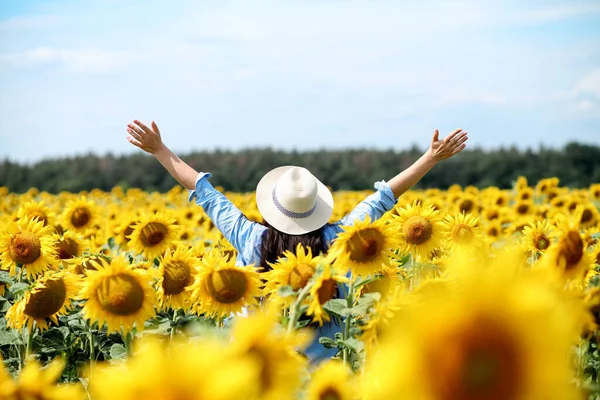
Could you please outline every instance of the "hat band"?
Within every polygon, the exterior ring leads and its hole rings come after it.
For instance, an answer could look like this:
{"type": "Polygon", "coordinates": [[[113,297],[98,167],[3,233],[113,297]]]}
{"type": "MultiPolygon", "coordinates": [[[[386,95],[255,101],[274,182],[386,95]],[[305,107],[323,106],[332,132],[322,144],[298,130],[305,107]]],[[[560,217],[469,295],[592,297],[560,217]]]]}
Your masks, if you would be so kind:
{"type": "Polygon", "coordinates": [[[301,213],[291,211],[282,206],[277,197],[276,192],[276,185],[275,185],[272,192],[272,199],[275,206],[282,214],[290,218],[301,219],[307,218],[311,216],[315,211],[317,207],[317,203],[309,210],[305,212],[301,213]]]}

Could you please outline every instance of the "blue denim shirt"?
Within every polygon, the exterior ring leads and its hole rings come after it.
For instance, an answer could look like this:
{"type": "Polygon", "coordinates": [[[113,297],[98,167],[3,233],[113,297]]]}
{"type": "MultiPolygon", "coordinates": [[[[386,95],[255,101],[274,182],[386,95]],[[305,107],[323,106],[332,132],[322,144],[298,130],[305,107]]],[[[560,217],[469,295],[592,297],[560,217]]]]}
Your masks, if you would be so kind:
{"type": "MultiPolygon", "coordinates": [[[[200,173],[196,180],[195,190],[189,191],[188,201],[195,200],[196,204],[202,207],[208,216],[223,235],[234,247],[237,251],[236,265],[260,265],[260,250],[263,237],[267,230],[264,225],[250,220],[230,201],[220,192],[213,187],[208,180],[210,173],[200,173]]],[[[342,226],[351,226],[355,220],[364,220],[365,216],[369,215],[372,221],[378,219],[386,212],[392,209],[396,203],[393,191],[385,181],[375,182],[376,192],[370,195],[356,206],[350,213],[337,222],[326,224],[323,229],[323,237],[328,247],[342,230],[342,226]]],[[[305,352],[311,362],[316,362],[333,357],[338,350],[324,348],[318,341],[318,336],[326,336],[331,337],[341,329],[330,321],[319,328],[315,340],[305,352]]]]}

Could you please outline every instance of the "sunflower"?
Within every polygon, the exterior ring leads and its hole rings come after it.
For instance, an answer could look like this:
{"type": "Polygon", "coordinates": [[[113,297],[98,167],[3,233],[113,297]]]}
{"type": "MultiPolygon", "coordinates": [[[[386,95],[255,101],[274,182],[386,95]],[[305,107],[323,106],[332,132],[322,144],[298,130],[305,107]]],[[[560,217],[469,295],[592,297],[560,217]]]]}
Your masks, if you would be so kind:
{"type": "Polygon", "coordinates": [[[379,350],[367,363],[364,381],[364,399],[401,398],[428,400],[451,399],[476,400],[535,399],[562,400],[579,398],[578,388],[571,384],[572,374],[568,361],[573,342],[577,337],[579,323],[575,319],[573,311],[556,291],[536,282],[508,278],[494,274],[480,273],[451,294],[431,292],[418,306],[397,314],[388,330],[384,332],[379,350]]]}
{"type": "Polygon", "coordinates": [[[235,355],[233,351],[224,344],[213,339],[198,341],[172,341],[169,346],[155,338],[149,335],[142,338],[132,355],[124,363],[97,365],[90,380],[89,388],[93,399],[98,400],[165,400],[169,399],[202,400],[210,399],[221,400],[247,400],[256,399],[255,395],[258,390],[259,369],[254,360],[243,359],[235,355]]]}
{"type": "Polygon", "coordinates": [[[569,229],[563,230],[559,237],[557,242],[549,247],[542,259],[543,266],[562,275],[566,279],[582,279],[588,268],[592,265],[592,261],[586,251],[586,244],[578,230],[569,229]]]}
{"type": "Polygon", "coordinates": [[[100,213],[96,204],[85,197],[82,197],[78,199],[73,199],[68,202],[62,216],[62,226],[67,230],[84,233],[93,228],[98,221],[100,213]]]}
{"type": "Polygon", "coordinates": [[[339,361],[332,360],[322,365],[313,373],[312,378],[308,386],[306,396],[306,400],[354,400],[355,398],[357,387],[354,376],[346,365],[339,361]]]}
{"type": "Polygon", "coordinates": [[[592,261],[592,263],[596,265],[596,266],[600,266],[600,245],[597,245],[594,249],[590,254],[590,257],[592,261]]]}
{"type": "Polygon", "coordinates": [[[172,309],[187,308],[191,305],[189,299],[191,294],[187,289],[194,281],[195,267],[198,263],[198,259],[193,257],[190,250],[178,249],[174,252],[167,251],[164,256],[159,259],[159,278],[157,284],[157,291],[159,303],[163,309],[174,308],[172,309]]]}
{"type": "Polygon", "coordinates": [[[485,235],[492,241],[496,241],[497,240],[503,236],[503,230],[502,226],[498,220],[491,220],[490,222],[486,224],[484,231],[485,231],[485,235]]]}
{"type": "MultiPolygon", "coordinates": [[[[58,384],[66,363],[62,358],[55,358],[46,368],[42,368],[39,362],[35,359],[31,358],[26,363],[17,380],[13,380],[10,376],[4,369],[3,365],[0,365],[0,398],[8,400],[28,400],[32,399],[41,400],[83,400],[87,398],[84,388],[78,383],[66,383],[58,384]]],[[[0,353],[0,364],[3,364],[2,357],[0,353]]]]}
{"type": "Polygon", "coordinates": [[[294,399],[301,382],[301,374],[306,365],[305,359],[298,354],[297,350],[306,347],[310,337],[297,332],[286,334],[276,322],[274,316],[268,314],[261,313],[245,318],[238,318],[233,324],[231,347],[235,354],[244,359],[253,360],[259,367],[259,398],[265,400],[294,399]]]}
{"type": "Polygon", "coordinates": [[[380,271],[384,265],[388,265],[390,261],[391,250],[397,249],[400,245],[400,241],[394,231],[393,225],[387,223],[382,218],[372,223],[368,214],[363,221],[358,220],[351,226],[344,227],[344,232],[339,233],[328,253],[333,257],[337,257],[336,265],[346,270],[350,269],[355,276],[365,276],[372,275],[380,271]]]}
{"type": "Polygon", "coordinates": [[[26,216],[43,222],[43,226],[52,226],[54,222],[56,216],[45,203],[44,201],[37,202],[35,201],[26,201],[17,211],[17,218],[20,219],[26,218],[26,216]]]}
{"type": "Polygon", "coordinates": [[[581,228],[585,228],[583,229],[594,227],[597,225],[600,220],[600,214],[598,210],[594,204],[590,203],[586,203],[581,206],[579,224],[581,228]]]}
{"type": "Polygon", "coordinates": [[[33,287],[22,297],[9,308],[6,314],[7,324],[11,328],[20,329],[26,325],[30,331],[34,328],[34,322],[42,331],[48,328],[48,322],[51,321],[58,325],[58,316],[66,313],[71,304],[71,299],[77,295],[79,287],[79,279],[76,275],[64,270],[62,271],[47,271],[42,277],[38,278],[33,287]]]}
{"type": "Polygon", "coordinates": [[[403,268],[386,267],[378,273],[375,280],[360,287],[360,291],[357,291],[357,297],[365,293],[379,293],[382,301],[383,301],[400,289],[402,285],[403,280],[406,276],[406,270],[403,268]]]}
{"type": "Polygon", "coordinates": [[[94,271],[103,265],[101,260],[107,257],[103,255],[86,253],[80,256],[65,260],[65,263],[68,267],[70,271],[78,275],[86,275],[87,271],[90,270],[94,271]]]}
{"type": "Polygon", "coordinates": [[[521,216],[525,216],[531,214],[535,212],[535,207],[534,202],[530,200],[521,199],[515,203],[512,207],[512,208],[516,215],[521,216]]]}
{"type": "Polygon", "coordinates": [[[99,326],[106,324],[109,332],[120,331],[127,332],[131,330],[135,324],[138,330],[143,330],[145,320],[154,315],[155,293],[150,283],[152,278],[149,272],[128,263],[123,256],[116,256],[109,262],[103,258],[97,266],[97,270],[87,270],[85,279],[79,297],[81,299],[87,300],[82,310],[83,315],[93,323],[98,322],[99,326]]]}
{"type": "Polygon", "coordinates": [[[349,281],[338,269],[326,262],[322,262],[318,266],[313,278],[314,280],[310,290],[310,301],[307,313],[308,316],[313,316],[313,321],[318,322],[321,326],[324,321],[329,321],[329,314],[324,312],[323,305],[328,301],[334,298],[339,283],[345,283],[349,281]]]}
{"type": "Polygon", "coordinates": [[[539,180],[535,188],[535,191],[540,194],[546,194],[552,189],[558,187],[559,181],[559,179],[555,177],[551,178],[547,178],[539,180]]]}
{"type": "Polygon", "coordinates": [[[401,233],[400,237],[401,251],[408,252],[422,261],[426,261],[431,253],[441,245],[441,230],[442,226],[439,211],[435,211],[430,205],[409,205],[404,209],[399,211],[398,216],[393,216],[401,233]]]}
{"type": "Polygon", "coordinates": [[[241,312],[244,306],[254,306],[258,304],[256,298],[260,296],[260,279],[257,270],[252,266],[236,266],[234,260],[220,254],[218,250],[214,249],[204,255],[197,269],[194,283],[187,289],[192,291],[191,300],[195,305],[196,312],[219,318],[224,318],[235,312],[241,312]]]}
{"type": "Polygon", "coordinates": [[[534,254],[540,254],[545,252],[551,244],[555,241],[554,230],[553,226],[546,220],[544,221],[540,221],[529,223],[523,230],[523,235],[521,240],[526,250],[531,252],[534,254]]]}
{"type": "Polygon", "coordinates": [[[465,193],[458,199],[457,203],[458,212],[463,213],[474,214],[478,212],[478,204],[477,197],[471,194],[467,194],[465,193]]]}
{"type": "Polygon", "coordinates": [[[591,184],[589,188],[589,194],[592,200],[596,200],[596,201],[600,200],[600,184],[591,184]]]}
{"type": "Polygon", "coordinates": [[[444,225],[443,230],[444,242],[447,248],[451,250],[463,251],[466,250],[471,250],[483,246],[483,236],[478,225],[478,219],[468,214],[456,214],[455,216],[447,215],[443,223],[444,225]]]}
{"type": "Polygon", "coordinates": [[[518,191],[524,190],[524,189],[528,188],[528,181],[526,177],[524,176],[519,176],[517,179],[517,180],[514,185],[514,189],[518,191]]]}
{"type": "Polygon", "coordinates": [[[62,234],[54,234],[55,244],[59,259],[66,260],[82,256],[84,250],[90,250],[90,243],[80,235],[69,231],[67,231],[62,234]]]}
{"type": "Polygon", "coordinates": [[[113,232],[115,239],[116,244],[118,244],[121,249],[125,251],[128,250],[128,245],[130,241],[130,237],[133,232],[134,228],[139,221],[139,215],[132,213],[128,213],[122,217],[120,223],[114,227],[113,232]]]}
{"type": "Polygon", "coordinates": [[[12,275],[16,274],[17,265],[21,265],[26,268],[27,276],[31,278],[43,272],[48,269],[56,267],[58,260],[52,237],[52,228],[49,226],[44,227],[43,222],[28,217],[24,217],[15,223],[10,224],[6,232],[0,234],[0,259],[3,269],[9,270],[12,275]]]}
{"type": "Polygon", "coordinates": [[[130,248],[138,253],[143,253],[145,257],[151,259],[161,255],[174,244],[178,237],[179,228],[175,224],[175,219],[169,217],[165,214],[160,212],[153,214],[147,214],[141,217],[140,221],[136,225],[131,234],[129,244],[130,248]]]}
{"type": "Polygon", "coordinates": [[[295,254],[290,251],[285,251],[275,264],[268,263],[272,269],[262,274],[263,278],[266,282],[263,293],[268,296],[272,296],[282,301],[285,306],[290,306],[294,299],[290,296],[282,298],[277,297],[278,289],[288,284],[294,291],[298,291],[305,287],[315,273],[318,264],[322,258],[319,256],[313,257],[311,248],[305,248],[299,242],[295,254]]]}

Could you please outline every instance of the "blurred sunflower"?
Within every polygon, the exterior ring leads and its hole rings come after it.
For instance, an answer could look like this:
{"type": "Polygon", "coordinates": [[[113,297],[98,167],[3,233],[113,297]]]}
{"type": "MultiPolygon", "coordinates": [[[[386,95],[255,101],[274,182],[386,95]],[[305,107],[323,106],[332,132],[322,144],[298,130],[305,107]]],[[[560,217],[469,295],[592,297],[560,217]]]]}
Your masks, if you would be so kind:
{"type": "Polygon", "coordinates": [[[589,193],[590,195],[592,200],[596,200],[596,201],[600,200],[600,184],[591,184],[589,188],[589,193]]]}
{"type": "Polygon", "coordinates": [[[84,250],[90,250],[90,244],[80,235],[71,231],[67,231],[60,235],[58,234],[54,234],[55,243],[55,247],[57,251],[58,257],[61,260],[66,260],[81,256],[84,250]]]}
{"type": "Polygon", "coordinates": [[[306,365],[306,360],[297,353],[308,344],[309,336],[294,332],[286,334],[276,322],[274,316],[260,313],[246,318],[238,318],[233,325],[231,347],[235,354],[244,359],[253,360],[259,367],[259,399],[268,400],[291,399],[295,398],[301,382],[301,375],[306,365]]]}
{"type": "Polygon", "coordinates": [[[25,267],[27,276],[31,278],[51,268],[55,268],[58,263],[57,253],[54,247],[52,235],[52,228],[49,226],[44,227],[43,222],[29,217],[25,217],[14,223],[10,224],[5,232],[0,233],[0,260],[2,265],[2,269],[9,270],[11,275],[16,274],[16,269],[18,264],[25,267]]]}
{"type": "Polygon", "coordinates": [[[540,194],[546,194],[552,189],[558,187],[559,182],[558,178],[552,177],[554,178],[547,178],[539,180],[537,184],[536,183],[535,191],[540,194]]]}
{"type": "Polygon", "coordinates": [[[503,229],[502,226],[498,220],[492,220],[486,224],[484,231],[486,235],[490,240],[495,241],[502,237],[503,233],[503,229]]]}
{"type": "Polygon", "coordinates": [[[581,208],[579,222],[580,227],[584,229],[594,227],[597,225],[600,220],[600,214],[598,210],[594,204],[590,203],[585,203],[580,206],[581,208]]]}
{"type": "Polygon", "coordinates": [[[521,199],[515,203],[512,207],[512,208],[516,215],[521,216],[525,216],[531,214],[535,212],[535,206],[533,202],[534,201],[521,199]]]}
{"type": "Polygon", "coordinates": [[[333,360],[321,365],[313,374],[307,388],[306,397],[307,400],[352,400],[356,399],[357,382],[353,374],[345,364],[339,361],[333,360]]]}
{"type": "Polygon", "coordinates": [[[379,273],[373,281],[361,286],[359,291],[357,291],[357,296],[359,296],[363,293],[379,293],[382,301],[384,301],[402,287],[403,278],[407,275],[404,268],[386,267],[379,273]]]}
{"type": "Polygon", "coordinates": [[[444,243],[448,249],[460,251],[468,250],[469,251],[481,247],[483,244],[483,236],[480,228],[478,225],[478,219],[468,214],[456,214],[455,216],[447,215],[443,222],[443,229],[444,243]]]}
{"type": "Polygon", "coordinates": [[[102,264],[101,259],[105,258],[103,255],[86,253],[82,255],[64,261],[68,267],[70,271],[78,275],[85,275],[88,270],[97,270],[102,264]]]}
{"type": "Polygon", "coordinates": [[[193,256],[190,250],[178,249],[174,252],[167,251],[164,256],[160,258],[159,264],[157,288],[158,300],[162,309],[186,309],[190,307],[190,292],[187,290],[194,281],[195,269],[196,265],[199,264],[199,260],[193,256]]]}
{"type": "Polygon", "coordinates": [[[113,233],[115,238],[115,242],[119,245],[120,249],[124,251],[128,250],[128,245],[130,241],[130,237],[133,232],[134,228],[139,221],[139,216],[135,213],[128,213],[120,218],[120,223],[116,224],[113,229],[113,233]]]}
{"type": "Polygon", "coordinates": [[[329,314],[323,309],[323,305],[328,301],[334,298],[337,291],[337,287],[339,283],[345,283],[349,281],[338,269],[332,266],[327,262],[323,262],[318,265],[316,272],[313,276],[314,281],[310,291],[310,303],[306,314],[313,317],[313,321],[318,322],[321,326],[324,321],[329,321],[329,314]]]}
{"type": "Polygon", "coordinates": [[[465,193],[457,202],[458,213],[475,214],[479,212],[478,207],[478,200],[474,195],[465,193]]]}
{"type": "Polygon", "coordinates": [[[60,358],[56,358],[48,364],[47,368],[42,368],[38,360],[32,358],[28,359],[17,380],[13,380],[4,368],[1,353],[0,355],[0,388],[0,399],[11,400],[82,400],[87,399],[86,393],[83,387],[80,383],[67,383],[57,384],[60,378],[66,364],[64,360],[60,358]]]}
{"type": "Polygon", "coordinates": [[[224,344],[213,339],[203,338],[202,342],[194,341],[174,341],[169,345],[160,342],[156,337],[145,336],[132,356],[122,363],[114,364],[97,365],[90,380],[89,388],[93,400],[255,400],[259,378],[259,368],[254,361],[235,356],[232,350],[224,344]]]}
{"type": "Polygon", "coordinates": [[[178,239],[179,227],[175,225],[175,219],[167,216],[165,213],[159,213],[143,215],[138,222],[131,233],[129,245],[131,249],[138,253],[143,253],[145,257],[151,259],[161,255],[174,244],[174,242],[178,239]]]}
{"type": "Polygon", "coordinates": [[[131,330],[135,324],[138,330],[143,330],[145,320],[154,316],[155,293],[150,283],[152,277],[148,271],[129,264],[122,255],[113,258],[109,263],[106,259],[101,259],[96,270],[87,270],[79,298],[87,301],[83,307],[82,312],[85,318],[89,319],[91,323],[98,322],[99,328],[106,324],[109,333],[121,330],[126,333],[131,330]]]}
{"type": "Polygon", "coordinates": [[[236,266],[234,260],[220,254],[218,250],[214,249],[204,255],[197,269],[195,280],[188,289],[192,291],[191,298],[192,303],[196,303],[195,308],[196,312],[219,318],[224,318],[235,312],[241,312],[244,306],[257,306],[257,299],[261,294],[260,288],[261,284],[258,272],[253,266],[236,266]]]}
{"type": "Polygon", "coordinates": [[[545,252],[551,244],[555,241],[554,228],[547,220],[542,221],[530,222],[523,230],[523,234],[521,241],[527,251],[529,251],[535,254],[541,254],[545,252]]]}
{"type": "Polygon", "coordinates": [[[55,324],[58,324],[58,316],[66,313],[71,304],[71,300],[77,295],[80,282],[77,276],[65,270],[61,271],[48,271],[41,277],[37,279],[32,289],[28,290],[22,297],[11,306],[6,313],[7,325],[12,328],[17,329],[27,326],[29,330],[32,330],[35,322],[36,326],[42,331],[48,328],[48,322],[51,321],[55,324]]]}
{"type": "Polygon", "coordinates": [[[33,219],[37,218],[38,221],[42,221],[44,226],[50,226],[54,225],[56,214],[50,210],[50,208],[46,205],[44,201],[37,202],[35,201],[27,201],[18,208],[17,214],[17,218],[20,219],[26,218],[27,216],[33,219]]]}
{"type": "MultiPolygon", "coordinates": [[[[579,399],[578,389],[571,382],[573,375],[568,361],[573,342],[577,339],[579,322],[575,321],[575,314],[558,293],[538,282],[520,281],[502,276],[480,273],[473,276],[473,280],[464,281],[460,289],[453,291],[453,295],[431,292],[418,305],[398,314],[382,337],[379,351],[368,361],[364,378],[364,399],[403,398],[426,400],[454,399],[471,400],[539,399],[554,400],[579,399]]],[[[478,270],[472,266],[469,270],[478,270]]]]}
{"type": "MultiPolygon", "coordinates": [[[[322,257],[319,256],[313,257],[311,248],[305,249],[299,242],[295,254],[289,251],[285,251],[275,264],[268,263],[272,270],[262,273],[262,276],[266,281],[263,293],[268,296],[278,297],[276,292],[283,286],[290,285],[294,291],[298,291],[305,287],[315,273],[318,264],[322,257]]],[[[290,306],[294,299],[291,295],[280,299],[285,306],[290,306]]]]}
{"type": "Polygon", "coordinates": [[[401,233],[400,237],[401,251],[408,253],[422,261],[428,260],[431,253],[441,245],[441,232],[442,226],[439,211],[435,211],[430,205],[408,205],[405,209],[399,210],[398,216],[393,216],[401,233]]]}
{"type": "Polygon", "coordinates": [[[395,232],[393,226],[380,219],[372,223],[370,217],[367,215],[364,221],[356,220],[352,226],[344,227],[344,231],[339,233],[337,237],[329,251],[329,256],[338,258],[335,262],[336,266],[347,271],[349,268],[354,276],[365,276],[372,275],[380,271],[384,265],[388,265],[390,261],[391,250],[397,249],[400,245],[400,241],[395,232]]]}
{"type": "Polygon", "coordinates": [[[73,199],[68,202],[62,215],[62,225],[66,231],[67,230],[85,233],[94,227],[100,217],[100,212],[98,207],[94,202],[89,200],[85,196],[78,199],[73,199]]]}
{"type": "Polygon", "coordinates": [[[557,242],[549,247],[542,259],[542,266],[556,272],[566,279],[582,279],[586,271],[591,265],[592,261],[586,251],[586,245],[583,236],[580,232],[578,223],[572,221],[579,221],[581,216],[577,215],[572,218],[564,217],[559,219],[558,224],[559,234],[557,242]]]}

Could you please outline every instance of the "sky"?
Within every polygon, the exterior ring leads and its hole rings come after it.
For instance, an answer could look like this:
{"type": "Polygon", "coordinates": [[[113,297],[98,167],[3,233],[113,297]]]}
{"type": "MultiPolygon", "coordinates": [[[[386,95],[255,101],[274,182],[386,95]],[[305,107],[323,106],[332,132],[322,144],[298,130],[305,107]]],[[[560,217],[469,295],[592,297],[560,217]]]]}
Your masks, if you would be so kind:
{"type": "Polygon", "coordinates": [[[443,136],[458,127],[469,132],[469,146],[490,149],[515,145],[520,148],[560,147],[571,140],[600,145],[600,1],[567,1],[473,0],[453,1],[231,0],[125,1],[111,0],[0,0],[0,159],[29,164],[43,159],[95,153],[129,154],[142,152],[127,141],[126,125],[133,119],[158,123],[164,142],[179,155],[199,150],[265,148],[308,150],[326,148],[406,149],[415,144],[424,149],[437,127],[443,136]]]}

